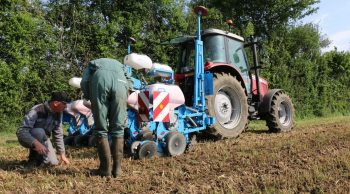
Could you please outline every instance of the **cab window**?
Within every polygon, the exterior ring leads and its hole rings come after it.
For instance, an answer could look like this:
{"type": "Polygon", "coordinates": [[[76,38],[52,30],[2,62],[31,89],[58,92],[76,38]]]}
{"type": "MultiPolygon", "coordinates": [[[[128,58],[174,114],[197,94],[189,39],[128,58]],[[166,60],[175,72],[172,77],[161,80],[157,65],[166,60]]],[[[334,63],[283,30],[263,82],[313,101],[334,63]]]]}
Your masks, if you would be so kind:
{"type": "Polygon", "coordinates": [[[203,38],[204,46],[203,44],[204,56],[204,62],[226,62],[225,47],[225,45],[224,36],[220,35],[217,35],[213,36],[208,36],[203,38]]]}
{"type": "Polygon", "coordinates": [[[243,74],[247,73],[248,69],[244,52],[244,48],[242,43],[234,40],[232,39],[228,39],[228,55],[229,63],[235,65],[243,74]]]}
{"type": "Polygon", "coordinates": [[[182,45],[181,51],[180,53],[180,57],[179,61],[180,61],[177,71],[177,73],[183,73],[191,71],[194,69],[194,60],[195,52],[193,47],[194,47],[193,43],[190,43],[182,45]]]}

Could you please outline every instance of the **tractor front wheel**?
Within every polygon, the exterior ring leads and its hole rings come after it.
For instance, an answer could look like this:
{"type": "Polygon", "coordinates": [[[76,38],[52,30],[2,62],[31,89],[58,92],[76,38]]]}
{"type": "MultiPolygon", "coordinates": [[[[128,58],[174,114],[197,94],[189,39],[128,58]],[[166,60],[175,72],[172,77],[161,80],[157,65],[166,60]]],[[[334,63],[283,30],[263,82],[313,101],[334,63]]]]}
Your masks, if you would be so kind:
{"type": "Polygon", "coordinates": [[[293,128],[294,124],[294,109],[293,104],[289,96],[283,92],[281,91],[274,94],[274,95],[271,102],[271,108],[269,112],[266,116],[266,124],[271,132],[285,132],[289,131],[293,128]]]}
{"type": "Polygon", "coordinates": [[[246,126],[248,121],[248,110],[247,97],[243,88],[240,82],[234,77],[229,74],[221,73],[216,73],[214,80],[214,94],[207,99],[208,112],[211,116],[215,117],[216,121],[215,124],[210,127],[210,133],[219,139],[229,138],[233,138],[237,137],[242,133],[246,126]]]}

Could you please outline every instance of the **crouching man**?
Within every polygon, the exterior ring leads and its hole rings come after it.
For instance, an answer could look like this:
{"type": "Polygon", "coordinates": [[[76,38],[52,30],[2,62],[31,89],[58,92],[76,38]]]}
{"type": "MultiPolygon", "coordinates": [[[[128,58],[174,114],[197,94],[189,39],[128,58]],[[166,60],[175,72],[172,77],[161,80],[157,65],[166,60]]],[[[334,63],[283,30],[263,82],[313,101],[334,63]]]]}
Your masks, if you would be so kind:
{"type": "Polygon", "coordinates": [[[17,137],[20,144],[26,148],[29,148],[29,159],[27,165],[31,167],[43,165],[58,165],[59,162],[52,144],[50,139],[51,133],[53,136],[54,142],[59,155],[59,158],[63,163],[68,164],[70,163],[65,154],[65,150],[63,138],[63,132],[61,120],[63,111],[66,107],[66,102],[67,104],[70,100],[65,92],[53,92],[50,100],[40,104],[38,104],[33,107],[25,114],[24,119],[21,124],[17,131],[17,137]]]}

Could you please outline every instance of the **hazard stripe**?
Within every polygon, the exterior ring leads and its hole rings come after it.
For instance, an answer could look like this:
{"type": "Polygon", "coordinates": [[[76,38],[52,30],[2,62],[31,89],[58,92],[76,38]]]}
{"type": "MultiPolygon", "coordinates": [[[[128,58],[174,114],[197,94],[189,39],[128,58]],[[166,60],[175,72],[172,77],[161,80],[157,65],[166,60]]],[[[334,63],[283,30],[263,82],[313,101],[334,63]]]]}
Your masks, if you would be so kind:
{"type": "Polygon", "coordinates": [[[169,112],[169,93],[167,92],[154,92],[153,94],[154,98],[153,105],[154,105],[153,116],[153,120],[155,121],[164,122],[168,122],[170,121],[169,112]]]}
{"type": "Polygon", "coordinates": [[[139,114],[139,116],[142,122],[143,121],[146,122],[144,121],[149,121],[148,116],[147,116],[144,114],[139,114]]]}
{"type": "Polygon", "coordinates": [[[148,92],[146,93],[147,92],[143,92],[139,93],[139,96],[146,107],[149,108],[150,105],[148,96],[148,92]]]}
{"type": "Polygon", "coordinates": [[[170,118],[169,113],[170,105],[168,104],[167,106],[163,108],[163,109],[157,116],[154,120],[157,121],[166,122],[170,122],[170,118]]]}
{"type": "Polygon", "coordinates": [[[139,108],[138,117],[139,121],[140,121],[144,122],[149,121],[149,110],[150,106],[149,99],[149,92],[147,91],[143,92],[140,92],[138,95],[138,100],[139,108]]]}
{"type": "MultiPolygon", "coordinates": [[[[169,101],[169,93],[167,92],[154,92],[153,97],[154,95],[153,100],[153,107],[157,108],[162,103],[164,103],[164,99],[167,97],[168,97],[168,101],[167,104],[169,101]]],[[[162,105],[165,106],[165,104],[162,105]]]]}
{"type": "Polygon", "coordinates": [[[163,92],[162,93],[158,92],[154,92],[153,97],[154,95],[153,102],[154,107],[153,110],[153,114],[155,119],[158,115],[166,105],[167,104],[165,100],[165,98],[167,93],[163,92]]]}
{"type": "Polygon", "coordinates": [[[159,106],[154,106],[154,110],[153,111],[155,116],[153,117],[157,117],[157,116],[161,111],[162,113],[162,111],[169,103],[169,96],[167,96],[162,100],[164,101],[162,101],[157,105],[159,106]]]}

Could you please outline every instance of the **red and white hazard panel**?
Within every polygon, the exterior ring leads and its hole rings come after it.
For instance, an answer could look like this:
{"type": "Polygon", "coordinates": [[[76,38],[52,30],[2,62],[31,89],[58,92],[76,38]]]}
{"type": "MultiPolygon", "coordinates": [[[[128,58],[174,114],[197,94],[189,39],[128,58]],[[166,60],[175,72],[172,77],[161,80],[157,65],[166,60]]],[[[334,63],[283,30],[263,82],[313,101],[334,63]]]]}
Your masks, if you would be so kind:
{"type": "Polygon", "coordinates": [[[170,122],[170,118],[169,114],[170,112],[169,99],[169,93],[167,92],[162,92],[154,91],[153,94],[153,121],[160,122],[170,122]]]}
{"type": "Polygon", "coordinates": [[[149,110],[151,107],[149,99],[149,92],[147,91],[143,91],[145,92],[140,92],[138,95],[138,103],[139,107],[138,116],[139,121],[144,122],[150,121],[149,120],[149,110]]]}

